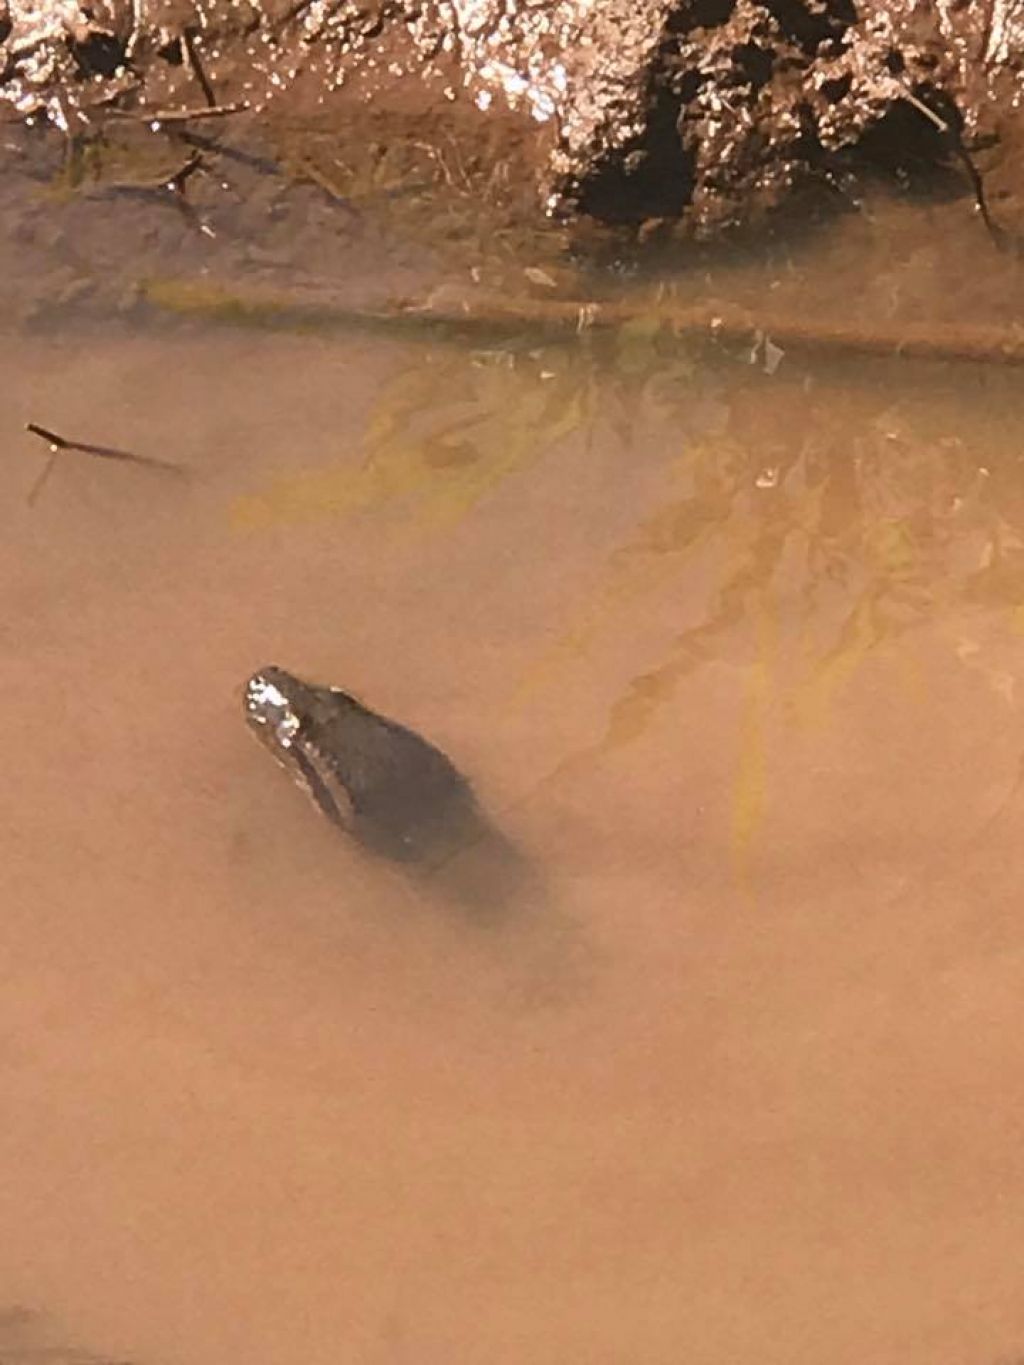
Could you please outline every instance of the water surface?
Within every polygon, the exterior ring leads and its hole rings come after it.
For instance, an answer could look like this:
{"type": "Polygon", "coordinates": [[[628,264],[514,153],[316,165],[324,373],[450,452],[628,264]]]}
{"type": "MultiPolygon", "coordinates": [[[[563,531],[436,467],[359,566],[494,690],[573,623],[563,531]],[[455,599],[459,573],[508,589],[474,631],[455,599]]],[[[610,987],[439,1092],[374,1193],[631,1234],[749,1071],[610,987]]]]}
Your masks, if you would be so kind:
{"type": "Polygon", "coordinates": [[[1023,398],[1016,373],[1000,369],[691,353],[639,327],[602,344],[479,346],[188,329],[8,336],[4,343],[3,674],[7,703],[0,873],[0,1052],[5,1102],[0,1137],[0,1297],[48,1315],[81,1350],[167,1365],[620,1361],[990,1362],[1024,1350],[1019,1045],[1024,958],[1019,920],[1024,592],[1023,398]],[[495,915],[342,842],[244,731],[238,689],[268,661],[350,689],[448,751],[531,872],[521,885],[495,885],[495,915]],[[46,450],[21,430],[24,421],[189,465],[188,481],[65,452],[34,506],[24,500],[46,450]]]}

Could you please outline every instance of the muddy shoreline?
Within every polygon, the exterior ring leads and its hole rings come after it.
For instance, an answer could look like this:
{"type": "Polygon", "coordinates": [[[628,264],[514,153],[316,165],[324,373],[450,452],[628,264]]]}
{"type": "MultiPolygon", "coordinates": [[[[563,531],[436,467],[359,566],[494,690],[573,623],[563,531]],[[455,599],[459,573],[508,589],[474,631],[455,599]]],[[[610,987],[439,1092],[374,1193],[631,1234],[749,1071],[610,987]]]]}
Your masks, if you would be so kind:
{"type": "Polygon", "coordinates": [[[846,0],[643,0],[618,0],[595,8],[572,0],[524,4],[327,4],[325,0],[283,6],[243,0],[135,0],[66,8],[8,0],[0,18],[0,109],[8,123],[47,123],[61,132],[68,175],[129,187],[142,181],[170,185],[189,203],[210,163],[210,142],[262,142],[268,158],[336,204],[350,206],[369,190],[425,196],[447,210],[467,199],[517,227],[549,216],[629,225],[645,234],[672,231],[699,238],[758,222],[811,193],[818,202],[856,202],[866,177],[881,176],[909,190],[945,177],[968,199],[987,198],[1004,231],[1015,233],[1023,20],[1018,0],[981,6],[884,0],[854,6],[846,0]],[[120,159],[134,165],[119,181],[102,163],[120,159]]]}

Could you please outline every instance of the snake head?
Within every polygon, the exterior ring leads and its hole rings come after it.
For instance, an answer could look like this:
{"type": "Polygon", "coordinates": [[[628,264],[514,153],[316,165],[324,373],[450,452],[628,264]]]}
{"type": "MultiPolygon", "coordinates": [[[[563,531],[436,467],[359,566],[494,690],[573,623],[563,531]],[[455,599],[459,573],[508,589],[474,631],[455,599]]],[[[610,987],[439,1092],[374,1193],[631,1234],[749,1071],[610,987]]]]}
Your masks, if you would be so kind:
{"type": "Polygon", "coordinates": [[[347,789],[329,753],[325,753],[320,738],[323,704],[317,695],[324,689],[314,689],[280,667],[270,665],[253,674],[244,687],[244,709],[247,723],[256,736],[333,823],[347,827],[351,818],[351,800],[347,789]]]}
{"type": "Polygon", "coordinates": [[[414,731],[369,709],[357,698],[339,688],[308,683],[277,666],[267,666],[251,675],[244,687],[242,700],[247,728],[330,822],[369,852],[430,875],[444,875],[448,889],[478,909],[490,908],[505,895],[504,881],[521,880],[520,858],[479,807],[470,785],[442,751],[414,731]]]}
{"type": "Polygon", "coordinates": [[[256,671],[244,686],[244,710],[249,729],[330,821],[370,848],[395,860],[427,862],[445,857],[460,843],[478,842],[486,825],[469,785],[442,751],[408,728],[373,711],[341,688],[313,685],[274,665],[256,671]]]}

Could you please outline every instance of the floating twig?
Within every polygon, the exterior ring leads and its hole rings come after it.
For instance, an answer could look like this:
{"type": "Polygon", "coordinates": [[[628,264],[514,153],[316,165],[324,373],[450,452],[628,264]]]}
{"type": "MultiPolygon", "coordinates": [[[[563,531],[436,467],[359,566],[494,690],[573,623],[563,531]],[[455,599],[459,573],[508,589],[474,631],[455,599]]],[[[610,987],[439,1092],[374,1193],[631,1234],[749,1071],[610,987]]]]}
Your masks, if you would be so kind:
{"type": "Polygon", "coordinates": [[[180,464],[112,447],[84,442],[66,438],[34,422],[28,422],[25,429],[48,444],[50,451],[49,459],[28,494],[27,500],[30,506],[36,501],[55,464],[57,458],[62,452],[71,451],[106,459],[136,464],[174,474],[179,477],[187,477],[188,469],[180,464]]]}

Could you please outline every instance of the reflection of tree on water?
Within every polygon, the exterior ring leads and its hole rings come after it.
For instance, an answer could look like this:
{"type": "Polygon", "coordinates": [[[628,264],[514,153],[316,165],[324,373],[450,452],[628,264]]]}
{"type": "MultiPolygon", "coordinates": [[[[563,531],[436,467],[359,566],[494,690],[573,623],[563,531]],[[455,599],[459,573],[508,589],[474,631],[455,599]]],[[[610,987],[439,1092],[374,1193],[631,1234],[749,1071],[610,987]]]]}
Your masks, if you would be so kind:
{"type": "Polygon", "coordinates": [[[926,622],[942,626],[955,613],[1024,603],[1023,503],[1012,433],[1018,401],[1004,375],[891,371],[838,376],[848,382],[783,382],[752,375],[728,391],[720,382],[720,428],[689,441],[675,468],[680,487],[612,556],[604,587],[573,636],[574,649],[586,644],[609,613],[669,583],[701,557],[713,556],[717,571],[704,619],[677,635],[666,655],[631,681],[612,707],[601,750],[638,737],[685,677],[712,660],[727,657],[769,669],[789,700],[804,716],[820,713],[837,689],[870,656],[926,622]]]}
{"type": "Polygon", "coordinates": [[[941,622],[954,612],[1024,605],[1024,485],[1015,460],[1019,407],[1011,374],[983,368],[868,363],[802,367],[791,357],[767,374],[763,354],[695,356],[657,323],[641,319],[608,336],[583,335],[575,345],[422,352],[380,395],[367,427],[363,465],[302,476],[249,500],[238,510],[244,522],[287,521],[396,505],[419,527],[449,527],[507,479],[549,456],[564,441],[616,437],[639,462],[647,449],[678,448],[664,499],[609,555],[603,578],[523,685],[529,690],[554,677],[607,632],[628,627],[640,603],[668,595],[684,573],[691,593],[697,566],[711,567],[712,581],[703,618],[678,634],[665,655],[635,676],[612,706],[602,750],[639,736],[685,676],[720,657],[768,667],[804,715],[819,710],[865,659],[925,622],[941,622]]]}

